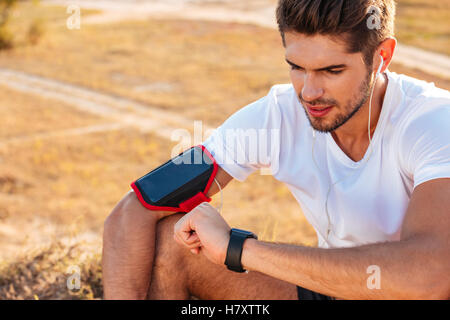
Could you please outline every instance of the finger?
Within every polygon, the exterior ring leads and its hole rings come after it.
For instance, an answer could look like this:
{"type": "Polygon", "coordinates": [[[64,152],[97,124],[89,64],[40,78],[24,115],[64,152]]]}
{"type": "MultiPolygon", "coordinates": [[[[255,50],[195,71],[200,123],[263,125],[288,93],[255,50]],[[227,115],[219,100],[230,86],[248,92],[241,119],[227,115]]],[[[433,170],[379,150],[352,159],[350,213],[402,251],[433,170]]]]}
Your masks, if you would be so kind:
{"type": "Polygon", "coordinates": [[[188,249],[190,249],[201,246],[201,242],[199,240],[192,243],[188,243],[190,244],[183,242],[182,241],[182,245],[188,249]]]}
{"type": "Polygon", "coordinates": [[[192,249],[201,246],[201,243],[199,239],[195,240],[197,241],[193,241],[189,243],[188,243],[177,234],[174,234],[174,238],[177,243],[184,247],[188,249],[192,249]]]}
{"type": "Polygon", "coordinates": [[[181,238],[179,234],[180,233],[175,232],[177,233],[174,233],[174,238],[178,244],[183,245],[181,246],[185,246],[186,245],[184,239],[181,238]]]}
{"type": "Polygon", "coordinates": [[[197,233],[193,232],[192,232],[185,241],[186,244],[192,244],[192,243],[200,241],[199,237],[198,237],[197,233]]]}
{"type": "Polygon", "coordinates": [[[201,249],[201,245],[200,247],[194,248],[190,250],[193,254],[197,254],[196,255],[200,253],[201,249]]]}
{"type": "Polygon", "coordinates": [[[182,239],[178,233],[175,233],[174,235],[174,239],[175,239],[177,243],[183,246],[186,246],[186,244],[184,240],[182,239]]]}
{"type": "Polygon", "coordinates": [[[178,237],[177,233],[175,233],[174,232],[173,237],[177,244],[178,243],[180,245],[184,245],[183,241],[178,237]]]}
{"type": "MultiPolygon", "coordinates": [[[[192,223],[192,219],[191,218],[192,214],[188,213],[178,221],[175,225],[175,231],[181,239],[185,242],[189,241],[192,235],[195,231],[195,230],[191,223],[192,223]]],[[[194,239],[195,242],[195,236],[193,239],[194,239]]]]}
{"type": "Polygon", "coordinates": [[[197,249],[201,247],[201,242],[198,242],[194,243],[190,245],[186,246],[191,250],[194,249],[198,248],[197,249]]]}
{"type": "Polygon", "coordinates": [[[174,232],[178,237],[181,241],[186,242],[190,237],[194,230],[193,231],[190,225],[190,221],[189,217],[186,215],[179,220],[177,222],[174,226],[174,232]]]}
{"type": "Polygon", "coordinates": [[[185,238],[186,235],[183,233],[176,233],[177,238],[179,243],[185,246],[189,246],[200,241],[199,237],[195,234],[193,233],[188,235],[188,238],[185,238]]]}

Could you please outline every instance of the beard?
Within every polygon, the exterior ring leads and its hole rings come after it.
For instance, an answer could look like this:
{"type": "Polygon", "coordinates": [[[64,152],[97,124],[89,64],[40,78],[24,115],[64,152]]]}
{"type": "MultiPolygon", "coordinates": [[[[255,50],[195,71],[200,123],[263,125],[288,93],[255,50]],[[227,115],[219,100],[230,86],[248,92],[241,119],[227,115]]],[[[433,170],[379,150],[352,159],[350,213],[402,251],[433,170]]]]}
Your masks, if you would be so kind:
{"type": "Polygon", "coordinates": [[[331,132],[337,129],[343,125],[356,114],[367,101],[370,95],[372,84],[372,78],[373,72],[368,71],[366,76],[359,87],[357,93],[353,95],[352,99],[342,109],[335,99],[318,99],[314,101],[308,101],[304,100],[301,94],[299,96],[299,100],[304,104],[305,101],[312,106],[317,105],[333,105],[344,111],[344,113],[338,115],[331,123],[327,123],[326,119],[315,118],[310,116],[305,107],[304,110],[309,121],[312,127],[317,131],[325,133],[331,132]]]}

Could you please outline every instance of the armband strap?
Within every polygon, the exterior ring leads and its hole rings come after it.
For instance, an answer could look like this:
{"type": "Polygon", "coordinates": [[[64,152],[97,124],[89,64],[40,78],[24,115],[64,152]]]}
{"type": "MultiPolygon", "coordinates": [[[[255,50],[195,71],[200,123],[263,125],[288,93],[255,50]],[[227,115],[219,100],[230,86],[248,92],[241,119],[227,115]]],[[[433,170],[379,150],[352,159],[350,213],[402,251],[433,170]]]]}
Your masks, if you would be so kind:
{"type": "Polygon", "coordinates": [[[193,197],[179,204],[179,208],[184,212],[188,212],[195,208],[195,207],[201,203],[206,202],[210,202],[212,198],[207,197],[203,192],[199,192],[193,197]]]}

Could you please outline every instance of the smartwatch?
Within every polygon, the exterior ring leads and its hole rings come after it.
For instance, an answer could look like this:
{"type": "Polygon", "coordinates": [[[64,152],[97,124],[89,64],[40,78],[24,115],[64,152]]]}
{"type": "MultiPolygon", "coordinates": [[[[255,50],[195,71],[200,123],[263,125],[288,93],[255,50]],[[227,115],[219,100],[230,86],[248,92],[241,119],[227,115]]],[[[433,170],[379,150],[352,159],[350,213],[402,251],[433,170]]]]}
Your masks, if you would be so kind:
{"type": "Polygon", "coordinates": [[[230,232],[230,238],[227,251],[225,263],[228,269],[237,272],[242,273],[247,271],[242,268],[241,260],[243,245],[246,239],[251,238],[257,239],[257,236],[251,232],[239,229],[233,228],[230,232]]]}

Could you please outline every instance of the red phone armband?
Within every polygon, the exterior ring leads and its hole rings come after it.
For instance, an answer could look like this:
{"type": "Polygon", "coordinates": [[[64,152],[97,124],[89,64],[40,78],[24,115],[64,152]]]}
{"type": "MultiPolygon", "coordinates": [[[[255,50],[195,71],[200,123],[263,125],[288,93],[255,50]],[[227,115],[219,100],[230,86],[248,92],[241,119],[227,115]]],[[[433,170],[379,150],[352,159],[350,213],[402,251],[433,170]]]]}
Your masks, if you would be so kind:
{"type": "Polygon", "coordinates": [[[132,183],[131,186],[142,205],[150,210],[181,212],[189,212],[198,205],[203,202],[210,202],[211,198],[206,195],[209,190],[218,170],[218,164],[208,150],[202,145],[198,145],[190,148],[182,153],[177,157],[170,160],[132,183]],[[184,163],[180,161],[180,157],[191,157],[196,155],[201,155],[201,163],[184,163]],[[187,182],[179,178],[189,176],[189,178],[187,182]],[[170,190],[166,192],[165,189],[170,190]]]}

